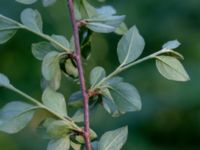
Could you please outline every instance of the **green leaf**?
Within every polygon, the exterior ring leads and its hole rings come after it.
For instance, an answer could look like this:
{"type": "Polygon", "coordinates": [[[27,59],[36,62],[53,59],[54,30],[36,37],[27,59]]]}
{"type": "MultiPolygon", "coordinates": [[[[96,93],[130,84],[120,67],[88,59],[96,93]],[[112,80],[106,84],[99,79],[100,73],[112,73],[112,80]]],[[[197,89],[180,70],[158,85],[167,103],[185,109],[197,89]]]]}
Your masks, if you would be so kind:
{"type": "Polygon", "coordinates": [[[32,44],[32,52],[35,58],[37,58],[39,60],[43,60],[44,58],[49,52],[57,50],[49,43],[47,42],[38,42],[40,43],[36,43],[32,44]]]}
{"type": "Polygon", "coordinates": [[[8,77],[1,73],[0,74],[0,87],[3,86],[4,87],[8,87],[8,88],[12,86],[10,83],[9,79],[8,78],[8,77]]]}
{"type": "Polygon", "coordinates": [[[164,49],[174,49],[180,46],[181,45],[179,41],[177,40],[172,40],[174,41],[170,41],[166,43],[161,47],[164,49]]]}
{"type": "Polygon", "coordinates": [[[156,65],[159,72],[166,78],[170,80],[179,81],[186,81],[190,80],[189,76],[185,70],[183,66],[179,60],[173,57],[167,56],[156,56],[156,65]]]}
{"type": "Polygon", "coordinates": [[[91,30],[95,32],[103,33],[107,33],[115,31],[118,26],[122,23],[125,17],[126,16],[97,16],[93,18],[86,19],[87,23],[86,26],[91,30]]]}
{"type": "Polygon", "coordinates": [[[90,22],[89,24],[88,22],[86,26],[91,30],[95,32],[102,33],[109,33],[115,31],[115,27],[108,25],[100,23],[90,22]]]}
{"type": "Polygon", "coordinates": [[[10,103],[9,103],[2,108],[0,112],[0,130],[10,134],[16,133],[23,129],[29,123],[33,117],[36,109],[38,109],[38,107],[22,102],[15,101],[10,103]]]}
{"type": "MultiPolygon", "coordinates": [[[[69,42],[64,36],[58,35],[53,34],[51,37],[56,41],[62,45],[63,46],[67,48],[70,48],[70,46],[69,42]]],[[[61,51],[62,51],[64,50],[59,48],[61,47],[59,47],[53,43],[51,44],[55,46],[54,47],[61,51]]]]}
{"type": "Polygon", "coordinates": [[[118,116],[127,112],[134,111],[139,111],[141,108],[142,107],[141,100],[140,96],[136,88],[132,85],[128,83],[122,81],[121,78],[117,77],[113,77],[109,82],[108,88],[110,92],[109,94],[112,96],[103,93],[103,104],[106,110],[114,116],[118,116]]]}
{"type": "Polygon", "coordinates": [[[24,25],[28,27],[37,32],[42,32],[43,24],[42,19],[40,13],[36,10],[30,9],[32,8],[28,8],[24,10],[23,10],[21,14],[21,20],[24,25]]]}
{"type": "Polygon", "coordinates": [[[47,150],[69,150],[70,146],[70,140],[68,136],[65,136],[65,137],[57,139],[54,139],[52,140],[48,143],[47,150]]]}
{"type": "Polygon", "coordinates": [[[71,141],[70,144],[71,142],[71,148],[72,146],[73,150],[81,150],[81,144],[77,144],[71,141]]]}
{"type": "Polygon", "coordinates": [[[72,129],[72,125],[70,124],[65,124],[67,123],[61,120],[56,120],[58,121],[53,121],[47,128],[47,132],[51,137],[56,138],[60,138],[66,135],[70,132],[70,129],[72,129]]]}
{"type": "Polygon", "coordinates": [[[10,19],[7,19],[9,18],[2,16],[4,15],[0,15],[0,44],[6,43],[6,42],[12,38],[20,27],[18,23],[15,22],[10,19]]]}
{"type": "Polygon", "coordinates": [[[86,0],[81,0],[83,6],[85,11],[86,11],[87,16],[90,18],[97,15],[97,13],[96,8],[95,8],[86,0]]]}
{"type": "Polygon", "coordinates": [[[65,99],[63,95],[57,92],[50,88],[46,88],[42,96],[42,101],[44,104],[44,105],[53,110],[59,114],[63,116],[67,116],[66,104],[65,99]]]}
{"type": "Polygon", "coordinates": [[[44,7],[48,7],[52,5],[57,1],[55,0],[42,0],[42,3],[44,7]]]}
{"type": "Polygon", "coordinates": [[[126,127],[122,127],[124,128],[120,128],[116,130],[107,132],[102,136],[99,142],[99,146],[98,150],[120,150],[125,143],[127,139],[128,133],[128,128],[126,127]]]}
{"type": "Polygon", "coordinates": [[[74,107],[79,108],[83,106],[83,99],[82,92],[80,91],[76,91],[78,92],[75,92],[72,94],[71,95],[69,98],[68,103],[68,105],[74,107]]]}
{"type": "Polygon", "coordinates": [[[45,79],[49,82],[49,84],[53,89],[57,90],[60,86],[61,77],[61,73],[59,61],[60,61],[59,54],[58,52],[52,51],[53,52],[49,52],[44,58],[42,64],[42,74],[45,79]]]}
{"type": "Polygon", "coordinates": [[[91,72],[90,75],[90,83],[93,87],[94,86],[100,82],[106,75],[106,73],[104,69],[104,68],[97,66],[99,67],[95,67],[91,72]]]}
{"type": "Polygon", "coordinates": [[[16,0],[17,2],[28,5],[31,4],[35,3],[37,0],[16,0]]]}
{"type": "Polygon", "coordinates": [[[95,8],[86,0],[82,0],[78,1],[74,1],[74,5],[75,15],[76,19],[79,20],[89,18],[97,15],[97,13],[96,8],[95,8]]]}
{"type": "Polygon", "coordinates": [[[116,14],[116,11],[114,7],[107,5],[109,6],[104,6],[97,9],[96,8],[97,13],[104,15],[112,15],[116,14]]]}
{"type": "Polygon", "coordinates": [[[142,54],[145,44],[144,40],[140,34],[136,26],[133,26],[121,39],[118,44],[117,51],[119,60],[121,64],[125,65],[129,63],[134,61],[135,60],[142,54]]]}
{"type": "Polygon", "coordinates": [[[84,122],[84,110],[82,109],[78,109],[72,117],[72,120],[75,122],[84,122]]]}
{"type": "Polygon", "coordinates": [[[119,27],[116,28],[115,33],[121,35],[122,35],[128,32],[128,28],[124,22],[120,24],[119,27]]]}

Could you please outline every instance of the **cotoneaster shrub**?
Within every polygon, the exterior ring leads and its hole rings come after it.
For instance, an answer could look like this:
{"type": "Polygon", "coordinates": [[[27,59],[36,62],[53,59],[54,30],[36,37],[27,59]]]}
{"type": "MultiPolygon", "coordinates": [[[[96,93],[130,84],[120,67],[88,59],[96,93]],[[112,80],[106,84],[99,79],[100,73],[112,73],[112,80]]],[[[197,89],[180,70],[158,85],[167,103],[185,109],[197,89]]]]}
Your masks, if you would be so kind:
{"type": "MultiPolygon", "coordinates": [[[[181,44],[176,40],[167,42],[156,52],[143,58],[139,58],[145,47],[145,42],[143,38],[140,34],[136,26],[132,26],[129,30],[124,22],[125,15],[117,15],[116,10],[111,6],[104,6],[100,8],[96,8],[90,4],[87,0],[67,0],[70,15],[70,19],[73,29],[73,34],[69,40],[64,36],[55,34],[49,35],[43,32],[43,25],[42,18],[38,10],[30,8],[23,10],[20,17],[21,23],[0,14],[0,44],[4,44],[14,36],[18,30],[26,30],[44,39],[42,42],[32,44],[32,55],[41,62],[41,73],[46,82],[46,86],[41,97],[41,101],[37,100],[16,88],[4,74],[0,73],[0,86],[15,92],[28,99],[31,103],[27,103],[20,101],[14,101],[7,104],[0,110],[0,130],[9,134],[14,134],[26,127],[36,113],[41,110],[46,113],[45,118],[41,118],[37,128],[38,132],[44,133],[42,137],[50,139],[46,150],[66,150],[70,149],[79,150],[83,149],[90,150],[120,150],[126,141],[129,129],[125,126],[115,130],[106,132],[98,137],[96,133],[90,128],[89,121],[89,109],[93,109],[99,105],[105,108],[108,113],[114,117],[117,117],[126,113],[126,112],[139,111],[142,106],[140,96],[136,88],[119,76],[120,73],[138,64],[150,59],[156,62],[156,66],[161,75],[170,80],[179,81],[186,81],[190,79],[180,61],[184,57],[179,53],[174,50],[181,44]],[[103,67],[97,66],[91,70],[90,77],[84,77],[84,72],[82,64],[82,60],[87,61],[90,55],[91,49],[91,38],[94,32],[101,33],[109,33],[114,32],[122,36],[118,44],[116,52],[118,56],[119,65],[112,73],[108,74],[103,67]],[[74,80],[76,85],[79,77],[80,85],[80,91],[73,93],[67,101],[62,93],[57,92],[60,87],[62,73],[66,78],[70,78],[74,80]],[[73,107],[77,110],[73,116],[68,116],[68,110],[73,107]],[[90,86],[86,88],[85,79],[89,80],[90,86]]],[[[28,5],[34,4],[38,0],[16,0],[17,2],[28,5]]],[[[47,7],[56,3],[56,0],[42,0],[43,5],[47,7]]]]}

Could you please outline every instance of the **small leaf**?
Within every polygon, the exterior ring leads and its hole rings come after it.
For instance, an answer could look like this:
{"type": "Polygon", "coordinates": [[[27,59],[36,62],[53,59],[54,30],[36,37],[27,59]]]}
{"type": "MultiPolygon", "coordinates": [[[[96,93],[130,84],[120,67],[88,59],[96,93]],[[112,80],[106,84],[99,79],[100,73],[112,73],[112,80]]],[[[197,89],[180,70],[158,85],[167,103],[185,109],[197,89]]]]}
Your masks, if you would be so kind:
{"type": "Polygon", "coordinates": [[[91,30],[95,32],[102,33],[109,33],[114,31],[115,29],[115,27],[108,25],[107,25],[100,23],[94,23],[90,22],[92,23],[87,23],[87,27],[91,30]]]}
{"type": "Polygon", "coordinates": [[[179,60],[173,57],[167,56],[157,56],[156,59],[156,65],[159,72],[166,78],[170,80],[181,81],[186,81],[190,80],[189,76],[185,70],[183,66],[179,60]]]}
{"type": "Polygon", "coordinates": [[[45,105],[49,108],[53,110],[59,114],[63,116],[67,116],[66,104],[65,99],[63,95],[55,91],[50,88],[49,88],[45,89],[45,90],[42,96],[42,100],[44,104],[45,105]]]}
{"type": "Polygon", "coordinates": [[[16,0],[17,2],[28,5],[31,4],[35,3],[37,0],[16,0]]]}
{"type": "Polygon", "coordinates": [[[122,79],[118,77],[115,77],[109,81],[109,83],[108,88],[111,96],[107,95],[108,94],[103,93],[103,104],[106,110],[114,116],[118,116],[127,112],[134,111],[139,111],[141,108],[142,107],[141,100],[140,96],[136,88],[132,85],[128,83],[122,81],[122,79]]]}
{"type": "Polygon", "coordinates": [[[53,121],[47,128],[47,132],[51,137],[56,138],[60,138],[68,134],[69,133],[71,128],[72,128],[71,124],[65,124],[67,123],[61,120],[56,120],[58,121],[53,121]]]}
{"type": "Polygon", "coordinates": [[[40,43],[36,43],[32,44],[32,52],[35,58],[37,58],[39,60],[43,60],[44,58],[49,52],[57,50],[49,43],[47,42],[38,42],[40,43]]]}
{"type": "Polygon", "coordinates": [[[86,0],[81,0],[82,2],[82,6],[83,4],[84,10],[85,10],[88,17],[90,18],[97,15],[97,13],[96,8],[95,8],[86,0]]]}
{"type": "Polygon", "coordinates": [[[107,33],[115,31],[118,26],[122,23],[125,17],[126,16],[98,16],[93,18],[87,19],[86,18],[87,23],[86,26],[90,29],[95,32],[103,33],[107,33]]]}
{"type": "Polygon", "coordinates": [[[104,68],[100,67],[96,67],[91,71],[90,76],[90,83],[92,86],[96,86],[95,85],[99,83],[97,82],[99,82],[106,76],[106,72],[105,72],[104,68]]]}
{"type": "Polygon", "coordinates": [[[174,49],[180,46],[181,45],[179,41],[177,40],[172,40],[174,41],[170,41],[164,44],[162,48],[165,49],[174,49]]]}
{"type": "Polygon", "coordinates": [[[12,38],[20,27],[17,23],[8,18],[3,16],[4,15],[0,15],[0,44],[6,43],[6,42],[12,38]]]}
{"type": "Polygon", "coordinates": [[[99,146],[98,150],[120,150],[125,143],[127,139],[128,134],[128,130],[127,127],[122,127],[124,128],[120,128],[116,130],[107,132],[102,136],[99,142],[99,146]]]}
{"type": "Polygon", "coordinates": [[[75,122],[84,122],[84,113],[83,109],[78,109],[72,117],[72,120],[75,122]]]}
{"type": "Polygon", "coordinates": [[[70,146],[70,140],[68,136],[65,136],[65,137],[57,139],[54,139],[52,140],[48,143],[47,150],[69,150],[70,146]]]}
{"type": "Polygon", "coordinates": [[[104,6],[100,8],[96,9],[97,13],[104,15],[112,15],[116,14],[116,11],[114,7],[107,5],[109,6],[104,6]]]}
{"type": "Polygon", "coordinates": [[[43,23],[42,20],[40,13],[36,10],[30,9],[32,8],[28,8],[24,10],[23,10],[21,14],[21,20],[24,25],[28,27],[37,32],[42,32],[43,23]]]}
{"type": "Polygon", "coordinates": [[[0,130],[11,134],[16,133],[23,129],[31,120],[32,119],[36,109],[38,109],[38,107],[22,102],[15,101],[10,103],[9,103],[2,108],[0,112],[0,130]]]}
{"type": "Polygon", "coordinates": [[[136,26],[133,26],[121,39],[118,44],[117,51],[119,60],[121,64],[125,65],[129,63],[134,61],[135,60],[142,54],[145,44],[144,40],[140,34],[136,26]]]}
{"type": "Polygon", "coordinates": [[[44,7],[48,7],[52,5],[57,1],[55,0],[42,0],[43,5],[44,7]]]}
{"type": "MultiPolygon", "coordinates": [[[[60,44],[64,47],[69,48],[70,48],[70,46],[69,42],[64,36],[58,35],[53,34],[51,37],[60,44]]],[[[59,49],[61,48],[59,47],[53,43],[51,44],[55,46],[54,47],[61,51],[65,51],[63,49],[59,49]]]]}
{"type": "Polygon", "coordinates": [[[61,75],[61,73],[59,61],[60,61],[59,54],[58,52],[52,51],[53,52],[49,52],[44,58],[42,64],[42,73],[43,77],[47,80],[52,88],[56,90],[60,87],[61,75]]]}
{"type": "Polygon", "coordinates": [[[68,105],[74,107],[79,108],[83,106],[83,99],[82,92],[80,91],[76,91],[78,92],[73,93],[70,97],[68,101],[68,105]]]}
{"type": "Polygon", "coordinates": [[[10,83],[9,78],[8,80],[7,76],[3,75],[5,74],[0,73],[0,88],[1,86],[6,87],[11,87],[12,85],[10,83]]]}
{"type": "Polygon", "coordinates": [[[73,150],[81,150],[81,144],[77,144],[71,141],[70,144],[71,142],[71,148],[72,146],[73,150]]]}
{"type": "Polygon", "coordinates": [[[122,35],[128,32],[128,28],[124,22],[120,24],[118,28],[116,28],[115,33],[121,35],[122,35]]]}

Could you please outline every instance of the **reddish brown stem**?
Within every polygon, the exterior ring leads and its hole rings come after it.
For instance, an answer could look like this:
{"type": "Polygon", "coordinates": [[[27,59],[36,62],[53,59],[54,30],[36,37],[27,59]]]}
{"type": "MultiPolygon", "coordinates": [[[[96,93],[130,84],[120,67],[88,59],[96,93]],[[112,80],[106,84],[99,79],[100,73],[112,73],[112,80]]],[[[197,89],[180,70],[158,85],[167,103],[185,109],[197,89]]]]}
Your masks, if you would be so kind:
{"type": "Polygon", "coordinates": [[[73,2],[73,0],[68,0],[68,5],[69,9],[70,17],[72,24],[74,39],[75,47],[76,51],[75,53],[79,75],[81,89],[84,100],[84,137],[86,145],[86,150],[91,150],[90,137],[90,131],[89,114],[89,106],[88,102],[89,98],[86,87],[85,82],[83,68],[81,58],[80,42],[79,39],[79,29],[78,25],[76,21],[74,9],[73,2]]]}

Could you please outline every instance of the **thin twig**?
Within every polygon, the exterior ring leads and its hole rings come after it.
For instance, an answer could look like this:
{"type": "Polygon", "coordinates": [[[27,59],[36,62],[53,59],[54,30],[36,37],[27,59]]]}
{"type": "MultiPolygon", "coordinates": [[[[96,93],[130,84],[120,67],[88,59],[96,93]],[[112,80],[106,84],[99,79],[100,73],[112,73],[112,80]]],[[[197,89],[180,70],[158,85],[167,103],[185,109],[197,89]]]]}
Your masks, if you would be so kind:
{"type": "Polygon", "coordinates": [[[68,5],[69,9],[70,17],[72,23],[74,39],[75,47],[76,51],[75,55],[76,55],[77,66],[79,74],[80,84],[82,93],[84,100],[84,137],[86,145],[86,150],[91,150],[90,137],[90,133],[89,114],[89,106],[88,101],[89,99],[85,83],[83,68],[81,58],[81,53],[79,37],[79,28],[75,18],[74,6],[73,5],[73,0],[68,0],[68,5]]]}

